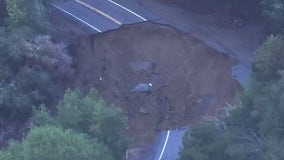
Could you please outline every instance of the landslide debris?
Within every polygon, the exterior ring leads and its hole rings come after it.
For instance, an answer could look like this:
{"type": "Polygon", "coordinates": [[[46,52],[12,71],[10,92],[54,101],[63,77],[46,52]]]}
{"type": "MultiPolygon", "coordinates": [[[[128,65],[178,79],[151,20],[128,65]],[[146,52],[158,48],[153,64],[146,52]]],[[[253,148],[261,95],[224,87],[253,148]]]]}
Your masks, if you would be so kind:
{"type": "Polygon", "coordinates": [[[238,84],[231,77],[231,69],[235,62],[228,56],[208,47],[202,42],[189,34],[178,31],[172,28],[150,23],[143,23],[127,26],[123,26],[119,29],[98,35],[87,36],[79,38],[79,43],[73,47],[75,55],[76,63],[75,67],[76,75],[74,81],[74,86],[86,90],[95,87],[104,100],[108,103],[112,103],[121,108],[128,119],[129,132],[136,140],[139,144],[146,143],[152,140],[157,131],[166,129],[170,129],[190,124],[200,120],[203,115],[212,115],[228,102],[232,102],[235,93],[238,88],[238,84]],[[133,92],[132,89],[139,84],[149,84],[150,89],[145,92],[133,92]]]}

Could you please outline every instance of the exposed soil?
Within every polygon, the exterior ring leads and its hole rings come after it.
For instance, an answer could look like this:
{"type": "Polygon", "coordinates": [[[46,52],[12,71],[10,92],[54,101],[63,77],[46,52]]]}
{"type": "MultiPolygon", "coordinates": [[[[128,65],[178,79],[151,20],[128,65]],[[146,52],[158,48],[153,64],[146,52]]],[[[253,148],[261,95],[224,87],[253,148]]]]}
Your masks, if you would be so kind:
{"type": "Polygon", "coordinates": [[[129,132],[135,139],[138,144],[147,143],[152,140],[157,131],[166,129],[170,129],[191,124],[201,119],[202,115],[213,114],[221,107],[225,106],[227,102],[231,102],[239,85],[231,77],[231,68],[235,63],[229,56],[219,53],[215,50],[208,47],[202,42],[190,35],[171,28],[150,23],[144,23],[128,26],[124,26],[117,30],[97,35],[82,37],[76,50],[76,73],[75,86],[87,90],[94,86],[106,102],[110,104],[112,103],[121,108],[128,119],[129,132]],[[147,83],[151,82],[153,85],[152,91],[148,93],[141,93],[129,92],[133,87],[142,82],[147,83]],[[135,69],[134,65],[143,62],[151,63],[150,67],[139,70],[135,69]]]}
{"type": "Polygon", "coordinates": [[[156,23],[167,24],[173,26],[179,30],[186,32],[190,32],[193,36],[203,41],[211,47],[216,49],[221,52],[230,54],[242,63],[248,67],[254,60],[256,53],[256,51],[259,46],[266,37],[266,25],[259,13],[259,7],[252,7],[252,9],[246,8],[256,3],[254,2],[258,0],[253,0],[240,4],[233,5],[228,3],[227,0],[215,0],[218,2],[207,0],[139,0],[145,8],[146,8],[153,14],[159,17],[156,23]]]}

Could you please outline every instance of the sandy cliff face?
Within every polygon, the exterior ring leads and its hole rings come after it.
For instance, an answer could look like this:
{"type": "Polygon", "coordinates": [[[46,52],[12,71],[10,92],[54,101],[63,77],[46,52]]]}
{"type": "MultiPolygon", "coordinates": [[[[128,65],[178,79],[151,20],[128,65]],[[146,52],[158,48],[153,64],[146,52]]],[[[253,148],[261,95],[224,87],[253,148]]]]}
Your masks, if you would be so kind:
{"type": "Polygon", "coordinates": [[[219,108],[224,106],[228,102],[232,102],[233,98],[238,87],[237,83],[231,78],[231,68],[235,63],[231,58],[208,47],[205,44],[189,35],[170,28],[148,23],[145,23],[128,26],[124,26],[117,30],[94,36],[83,37],[75,51],[76,64],[75,67],[76,71],[75,86],[87,90],[92,87],[96,88],[107,103],[112,103],[121,108],[128,119],[129,129],[129,133],[140,142],[146,142],[152,139],[157,130],[173,128],[190,124],[200,120],[202,116],[215,113],[219,108]],[[142,93],[129,91],[138,83],[152,83],[151,92],[142,93]]]}

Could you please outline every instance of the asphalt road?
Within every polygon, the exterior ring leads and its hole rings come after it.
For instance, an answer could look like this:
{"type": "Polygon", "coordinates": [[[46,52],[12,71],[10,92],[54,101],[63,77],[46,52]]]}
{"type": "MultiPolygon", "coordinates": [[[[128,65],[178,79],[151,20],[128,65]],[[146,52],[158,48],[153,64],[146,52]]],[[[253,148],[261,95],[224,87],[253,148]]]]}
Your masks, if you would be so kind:
{"type": "MultiPolygon", "coordinates": [[[[207,34],[201,34],[194,30],[198,28],[198,27],[192,25],[191,23],[177,17],[179,16],[183,16],[190,17],[179,10],[177,13],[173,8],[164,7],[163,10],[158,8],[162,6],[153,2],[152,6],[157,10],[157,13],[149,8],[150,4],[146,9],[138,0],[114,0],[116,1],[108,0],[75,0],[62,3],[55,3],[54,6],[57,10],[66,16],[70,17],[75,21],[91,29],[95,33],[100,33],[119,28],[122,25],[144,22],[145,21],[151,21],[158,23],[170,25],[180,30],[187,32],[191,32],[210,46],[221,52],[226,53],[231,52],[230,46],[223,47],[225,46],[218,40],[213,39],[207,34]],[[173,14],[169,13],[172,9],[173,14]],[[177,16],[173,16],[174,14],[178,14],[177,16]]],[[[181,130],[177,130],[163,131],[158,134],[155,143],[149,152],[143,160],[177,160],[179,151],[182,146],[182,137],[185,132],[184,128],[181,130]]],[[[244,88],[247,86],[250,76],[251,70],[246,61],[242,61],[242,59],[237,57],[240,62],[236,66],[232,68],[232,77],[238,81],[244,88]]]]}
{"type": "Polygon", "coordinates": [[[182,138],[185,132],[185,129],[179,129],[177,130],[163,131],[159,133],[157,137],[158,141],[158,143],[156,143],[156,150],[154,150],[155,152],[151,155],[155,156],[151,159],[156,160],[175,160],[179,158],[179,152],[181,147],[182,149],[182,138]]]}
{"type": "Polygon", "coordinates": [[[64,15],[72,18],[79,23],[88,27],[93,30],[93,33],[100,33],[119,28],[122,25],[137,23],[147,21],[147,17],[141,16],[147,11],[139,9],[139,11],[135,11],[114,1],[110,0],[73,0],[65,2],[54,3],[53,6],[55,8],[64,15]]]}
{"type": "Polygon", "coordinates": [[[106,31],[114,29],[116,29],[120,26],[115,23],[97,14],[94,14],[94,12],[85,8],[85,7],[79,4],[74,1],[69,1],[66,3],[62,3],[54,4],[55,7],[64,14],[68,16],[70,16],[82,24],[87,26],[93,29],[94,32],[97,33],[106,31]],[[99,24],[98,22],[99,20],[99,24]]]}
{"type": "Polygon", "coordinates": [[[132,13],[127,10],[123,9],[115,4],[116,3],[110,3],[109,1],[105,0],[95,0],[97,1],[91,0],[81,0],[100,10],[116,19],[124,24],[131,24],[145,21],[148,20],[138,14],[134,12],[135,14],[132,13]],[[135,15],[136,14],[138,15],[135,15]]]}
{"type": "MultiPolygon", "coordinates": [[[[152,20],[156,18],[139,4],[135,1],[131,0],[117,1],[117,2],[110,0],[76,0],[60,3],[56,3],[52,5],[65,16],[70,17],[81,24],[86,26],[94,32],[91,33],[100,33],[119,28],[122,25],[129,24],[138,23],[146,21],[150,19],[152,20]]],[[[148,160],[174,160],[178,158],[179,149],[182,147],[182,137],[185,131],[184,128],[183,130],[179,130],[163,131],[157,134],[156,142],[155,143],[148,152],[143,159],[148,160]]]]}
{"type": "MultiPolygon", "coordinates": [[[[183,128],[182,129],[163,131],[162,131],[157,134],[155,142],[150,146],[142,147],[143,152],[140,154],[139,158],[135,157],[135,160],[176,160],[179,158],[179,154],[180,150],[182,147],[182,138],[187,129],[183,128]]],[[[133,159],[128,159],[131,160],[133,159]]]]}
{"type": "MultiPolygon", "coordinates": [[[[72,0],[67,2],[55,3],[54,6],[55,8],[66,16],[71,17],[76,21],[92,30],[91,34],[92,33],[100,33],[119,28],[122,25],[137,23],[147,21],[152,21],[152,22],[170,25],[180,30],[187,32],[191,32],[197,37],[202,40],[208,45],[213,48],[223,53],[233,53],[239,61],[239,62],[236,66],[232,68],[232,77],[240,83],[243,87],[247,86],[249,79],[251,71],[250,64],[252,58],[247,58],[248,56],[242,56],[245,55],[250,55],[249,53],[254,51],[246,46],[240,47],[239,51],[234,51],[230,47],[230,45],[224,46],[224,44],[220,43],[220,40],[213,38],[208,33],[204,34],[195,30],[199,27],[194,24],[195,22],[189,19],[188,22],[184,19],[183,20],[184,16],[189,17],[193,15],[187,14],[183,11],[176,9],[172,7],[164,6],[159,3],[155,4],[154,0],[151,5],[144,6],[137,0],[72,0]],[[98,9],[99,13],[95,11],[93,11],[98,9]],[[88,4],[84,5],[81,4],[88,4]]],[[[257,44],[253,43],[252,48],[257,48],[257,44]]]]}
{"type": "Polygon", "coordinates": [[[246,65],[243,64],[243,63],[239,63],[233,67],[232,70],[231,74],[233,79],[237,80],[243,88],[247,88],[249,84],[250,74],[251,76],[252,70],[252,69],[246,65]]]}

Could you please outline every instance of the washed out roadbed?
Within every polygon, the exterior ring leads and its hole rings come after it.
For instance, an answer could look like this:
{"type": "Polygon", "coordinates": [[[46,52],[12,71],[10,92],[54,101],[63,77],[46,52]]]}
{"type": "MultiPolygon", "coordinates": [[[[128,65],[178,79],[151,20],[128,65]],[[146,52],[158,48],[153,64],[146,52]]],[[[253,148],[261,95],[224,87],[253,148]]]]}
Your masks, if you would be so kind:
{"type": "Polygon", "coordinates": [[[236,81],[231,78],[231,69],[235,62],[227,55],[217,52],[189,34],[178,31],[172,28],[150,23],[143,23],[128,26],[124,26],[117,30],[98,35],[84,36],[79,39],[78,44],[74,48],[76,64],[75,63],[76,75],[74,81],[74,86],[87,90],[93,87],[97,89],[104,100],[109,104],[113,104],[121,108],[123,112],[128,119],[128,130],[130,135],[134,137],[135,141],[140,145],[152,141],[158,130],[162,130],[175,128],[187,125],[199,121],[203,115],[208,115],[213,114],[220,108],[231,102],[234,98],[236,91],[239,87],[236,81]],[[153,83],[152,91],[148,93],[138,93],[129,91],[139,83],[153,83]]]}

